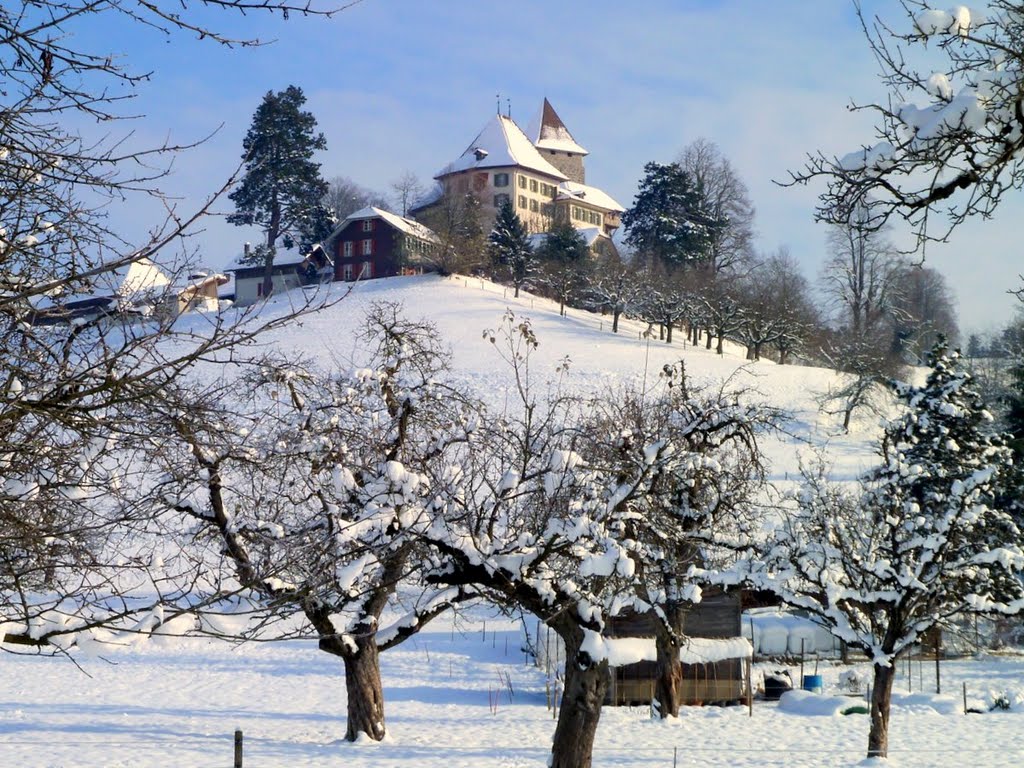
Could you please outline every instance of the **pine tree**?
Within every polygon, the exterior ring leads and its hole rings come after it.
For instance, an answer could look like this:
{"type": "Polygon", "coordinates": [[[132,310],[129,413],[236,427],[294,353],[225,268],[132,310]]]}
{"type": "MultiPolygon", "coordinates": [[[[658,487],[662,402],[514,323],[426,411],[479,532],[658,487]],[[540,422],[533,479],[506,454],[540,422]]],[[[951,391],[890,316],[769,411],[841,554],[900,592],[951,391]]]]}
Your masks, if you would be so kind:
{"type": "Polygon", "coordinates": [[[309,112],[301,109],[306,100],[301,88],[292,85],[280,92],[268,92],[254,115],[252,123],[243,142],[245,174],[240,185],[229,197],[235,203],[236,211],[227,217],[229,222],[238,225],[258,225],[266,235],[264,246],[257,251],[265,268],[262,293],[268,296],[272,289],[272,265],[278,238],[288,233],[299,242],[307,241],[323,228],[321,220],[326,212],[321,202],[328,188],[320,173],[320,164],[313,160],[314,152],[327,149],[323,133],[316,132],[316,118],[309,112]]]}
{"type": "Polygon", "coordinates": [[[622,222],[627,232],[626,243],[635,249],[641,258],[655,258],[670,267],[708,264],[712,254],[712,247],[717,233],[727,224],[726,220],[714,217],[707,205],[700,188],[691,177],[678,163],[664,164],[649,162],[644,167],[644,175],[632,208],[623,213],[622,222]]]}
{"type": "Polygon", "coordinates": [[[494,226],[488,238],[488,247],[493,265],[500,271],[507,272],[509,281],[514,286],[515,298],[519,296],[520,288],[526,284],[533,271],[534,265],[534,255],[524,225],[515,212],[510,201],[506,200],[499,209],[494,226]]]}

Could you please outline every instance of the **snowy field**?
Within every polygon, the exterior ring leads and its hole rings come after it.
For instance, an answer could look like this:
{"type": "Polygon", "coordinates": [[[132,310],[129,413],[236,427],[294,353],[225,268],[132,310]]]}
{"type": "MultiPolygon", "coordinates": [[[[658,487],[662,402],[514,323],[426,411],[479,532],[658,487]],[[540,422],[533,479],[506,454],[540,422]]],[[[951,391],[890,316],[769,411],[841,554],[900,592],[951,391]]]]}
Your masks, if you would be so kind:
{"type": "MultiPolygon", "coordinates": [[[[0,766],[108,766],[112,768],[231,767],[234,729],[243,730],[245,766],[337,766],[347,768],[511,768],[544,766],[555,724],[546,703],[544,672],[523,661],[521,624],[487,617],[485,638],[480,613],[454,630],[442,621],[382,657],[389,736],[383,744],[344,742],[344,684],[339,661],[301,642],[233,648],[204,641],[172,640],[168,646],[149,644],[83,663],[82,672],[67,661],[4,656],[0,703],[0,766]],[[512,682],[512,696],[502,680],[512,682]]],[[[833,699],[839,668],[821,667],[827,694],[793,702],[755,702],[752,718],[745,707],[686,707],[677,721],[653,722],[645,708],[604,708],[598,734],[594,765],[635,768],[681,766],[785,766],[789,767],[852,766],[861,763],[868,725],[865,714],[839,715],[836,710],[858,699],[833,699]]],[[[934,766],[1020,766],[1024,725],[1024,658],[945,662],[941,682],[952,695],[916,694],[907,697],[905,675],[896,681],[889,765],[918,768],[934,766]],[[1007,695],[1016,706],[1008,712],[963,715],[962,682],[967,682],[971,708],[988,708],[996,696],[1007,695]]],[[[913,690],[934,691],[933,667],[914,663],[913,690]]]]}
{"type": "MultiPolygon", "coordinates": [[[[473,768],[545,765],[554,725],[545,690],[545,674],[523,657],[523,624],[475,609],[456,624],[443,617],[407,643],[381,656],[389,734],[384,744],[344,743],[345,690],[341,661],[316,650],[315,643],[254,644],[237,648],[204,640],[160,638],[76,661],[0,654],[0,766],[106,766],[211,768],[232,765],[234,729],[244,730],[245,766],[303,766],[473,768]]],[[[726,379],[790,413],[785,433],[764,440],[774,483],[790,484],[809,445],[826,446],[838,478],[853,478],[870,463],[876,419],[863,416],[849,436],[838,434],[835,417],[821,416],[814,399],[835,381],[830,371],[768,363],[746,364],[738,348],[721,357],[702,349],[641,338],[646,326],[625,321],[618,337],[610,334],[610,320],[571,309],[563,319],[551,303],[527,295],[515,301],[501,287],[472,279],[427,277],[375,281],[359,287],[339,304],[274,335],[271,342],[341,368],[359,361],[358,331],[366,309],[372,301],[400,301],[411,318],[430,318],[452,349],[455,374],[495,407],[503,403],[508,373],[481,332],[498,326],[506,307],[531,318],[541,346],[531,365],[539,382],[550,380],[563,357],[571,358],[569,386],[585,391],[613,390],[627,384],[652,387],[662,366],[683,357],[692,380],[715,385],[726,379]]],[[[780,703],[756,701],[752,718],[745,707],[687,708],[676,722],[654,723],[643,708],[604,709],[598,733],[595,766],[843,766],[859,764],[867,744],[867,716],[838,714],[856,699],[835,699],[840,668],[823,667],[826,693],[822,697],[792,696],[780,703]]],[[[1024,760],[1024,658],[1006,657],[947,662],[942,670],[943,697],[935,697],[933,666],[912,666],[914,694],[894,697],[889,764],[900,766],[1019,766],[1024,760]],[[999,697],[1011,704],[1009,711],[963,715],[962,684],[967,683],[970,708],[987,711],[999,697]]],[[[263,312],[286,311],[292,296],[275,298],[263,312]]],[[[905,671],[897,681],[897,692],[908,688],[905,671]]],[[[202,326],[201,316],[182,321],[202,326]]]]}

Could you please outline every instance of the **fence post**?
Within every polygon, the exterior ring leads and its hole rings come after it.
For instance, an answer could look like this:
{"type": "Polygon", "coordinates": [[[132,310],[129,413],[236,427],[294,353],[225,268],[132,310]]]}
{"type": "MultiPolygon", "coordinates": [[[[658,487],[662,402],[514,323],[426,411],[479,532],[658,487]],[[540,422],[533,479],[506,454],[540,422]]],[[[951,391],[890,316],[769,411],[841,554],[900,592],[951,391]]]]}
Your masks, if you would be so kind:
{"type": "Polygon", "coordinates": [[[233,768],[243,768],[243,733],[241,729],[236,729],[234,735],[234,761],[233,768]]]}

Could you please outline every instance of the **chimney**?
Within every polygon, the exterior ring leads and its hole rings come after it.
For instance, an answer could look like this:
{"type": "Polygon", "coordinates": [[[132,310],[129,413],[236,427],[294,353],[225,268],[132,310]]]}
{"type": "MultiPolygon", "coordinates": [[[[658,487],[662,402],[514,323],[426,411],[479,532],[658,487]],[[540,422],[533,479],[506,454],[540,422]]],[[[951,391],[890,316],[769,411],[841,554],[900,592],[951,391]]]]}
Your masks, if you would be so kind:
{"type": "Polygon", "coordinates": [[[249,242],[245,242],[243,248],[243,254],[245,258],[249,258],[251,254],[251,245],[249,242]]]}

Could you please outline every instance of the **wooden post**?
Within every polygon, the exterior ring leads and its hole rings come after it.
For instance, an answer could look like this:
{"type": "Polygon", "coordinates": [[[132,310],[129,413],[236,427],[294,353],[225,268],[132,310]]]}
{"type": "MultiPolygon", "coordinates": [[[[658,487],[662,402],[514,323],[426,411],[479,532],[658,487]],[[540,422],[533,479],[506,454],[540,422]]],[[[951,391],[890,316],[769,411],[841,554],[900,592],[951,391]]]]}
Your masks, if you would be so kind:
{"type": "Polygon", "coordinates": [[[677,768],[677,754],[678,748],[674,746],[673,751],[673,768],[677,768]]]}
{"type": "Polygon", "coordinates": [[[234,733],[234,757],[233,768],[243,768],[243,733],[241,729],[236,729],[234,733]]]}
{"type": "Polygon", "coordinates": [[[936,693],[937,695],[941,693],[940,662],[941,640],[941,631],[936,627],[935,634],[935,642],[934,646],[935,650],[935,665],[936,687],[936,693]]]}
{"type": "Polygon", "coordinates": [[[805,643],[805,639],[801,637],[800,667],[800,689],[803,690],[804,688],[804,663],[805,643]]]}
{"type": "Polygon", "coordinates": [[[964,714],[966,715],[968,714],[967,699],[967,691],[966,682],[963,682],[963,702],[964,714]]]}
{"type": "Polygon", "coordinates": [[[752,657],[747,657],[746,662],[747,688],[747,698],[749,717],[753,717],[752,694],[752,657]]]}

